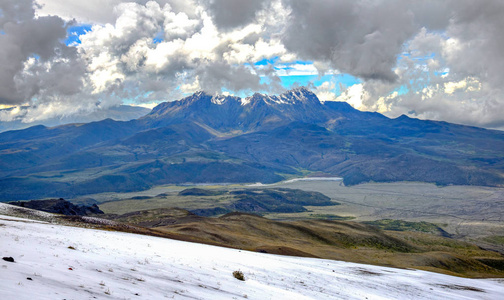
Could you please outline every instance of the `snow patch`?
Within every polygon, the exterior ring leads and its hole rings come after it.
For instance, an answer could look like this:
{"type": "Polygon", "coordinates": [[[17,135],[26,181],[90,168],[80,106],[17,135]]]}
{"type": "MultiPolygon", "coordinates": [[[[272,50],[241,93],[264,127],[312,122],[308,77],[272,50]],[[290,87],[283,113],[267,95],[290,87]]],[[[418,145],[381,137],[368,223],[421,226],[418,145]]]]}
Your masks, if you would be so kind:
{"type": "Polygon", "coordinates": [[[227,98],[230,96],[220,95],[216,95],[211,98],[211,102],[214,104],[219,105],[223,105],[225,102],[226,104],[227,98]]]}

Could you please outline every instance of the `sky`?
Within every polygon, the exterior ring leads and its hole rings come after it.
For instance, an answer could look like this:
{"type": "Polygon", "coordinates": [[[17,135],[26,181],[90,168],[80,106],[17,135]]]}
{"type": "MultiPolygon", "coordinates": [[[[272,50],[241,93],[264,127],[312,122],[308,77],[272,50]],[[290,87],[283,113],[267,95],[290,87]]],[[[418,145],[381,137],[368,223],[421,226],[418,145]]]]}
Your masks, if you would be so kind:
{"type": "Polygon", "coordinates": [[[112,0],[66,1],[62,0],[0,0],[0,108],[29,105],[29,109],[0,111],[0,121],[21,120],[25,122],[83,114],[123,104],[151,106],[164,101],[173,101],[201,90],[211,93],[227,93],[243,97],[255,92],[277,94],[296,86],[308,86],[323,101],[346,101],[357,109],[382,113],[389,117],[408,116],[504,130],[504,35],[500,32],[504,25],[504,1],[492,0],[191,0],[122,1],[112,0]]]}

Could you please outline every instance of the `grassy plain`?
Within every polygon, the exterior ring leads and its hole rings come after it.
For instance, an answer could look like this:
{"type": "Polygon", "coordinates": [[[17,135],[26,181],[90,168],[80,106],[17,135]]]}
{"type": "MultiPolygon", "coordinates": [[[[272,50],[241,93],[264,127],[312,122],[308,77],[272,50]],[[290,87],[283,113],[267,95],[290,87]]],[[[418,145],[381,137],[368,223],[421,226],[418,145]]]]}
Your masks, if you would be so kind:
{"type": "MultiPolygon", "coordinates": [[[[375,221],[385,219],[400,220],[412,222],[427,222],[435,224],[457,239],[475,243],[483,247],[504,253],[504,243],[500,242],[504,234],[504,189],[474,186],[450,186],[440,187],[432,184],[409,182],[387,183],[370,183],[347,187],[339,181],[331,180],[327,181],[297,181],[261,186],[261,188],[287,188],[321,192],[342,205],[330,206],[305,206],[309,211],[297,213],[266,213],[265,217],[276,220],[331,219],[352,219],[356,221],[375,221]]],[[[98,206],[107,213],[125,213],[144,209],[177,207],[191,210],[201,208],[212,208],[228,203],[225,199],[212,197],[181,197],[176,194],[188,186],[161,186],[154,189],[137,193],[92,195],[98,202],[109,201],[98,206]],[[165,195],[147,199],[130,200],[136,196],[155,196],[159,194],[165,195]],[[129,200],[116,201],[129,198],[129,200]]],[[[200,185],[197,187],[212,189],[234,189],[252,188],[245,185],[214,185],[204,186],[200,185]]]]}

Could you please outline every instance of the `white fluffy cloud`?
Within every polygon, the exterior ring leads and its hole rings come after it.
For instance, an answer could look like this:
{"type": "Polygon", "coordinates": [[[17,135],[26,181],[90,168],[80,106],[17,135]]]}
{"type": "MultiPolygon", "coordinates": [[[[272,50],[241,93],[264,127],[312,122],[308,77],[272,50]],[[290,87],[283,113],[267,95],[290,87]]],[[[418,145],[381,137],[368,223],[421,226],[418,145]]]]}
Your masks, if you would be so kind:
{"type": "Polygon", "coordinates": [[[78,46],[80,54],[88,61],[89,78],[96,94],[112,90],[116,91],[125,86],[140,93],[137,97],[147,100],[160,100],[177,96],[173,91],[181,87],[184,91],[193,90],[197,87],[210,91],[219,91],[223,88],[239,91],[246,90],[269,89],[260,83],[260,70],[245,67],[244,64],[257,61],[266,57],[281,56],[286,52],[279,40],[272,38],[266,40],[262,37],[264,28],[259,24],[251,24],[235,30],[222,32],[218,30],[211,16],[200,6],[192,17],[182,12],[175,13],[169,4],[162,6],[152,0],[144,5],[133,3],[123,3],[118,5],[115,10],[118,16],[114,24],[96,25],[91,32],[81,36],[82,45],[78,46]],[[154,42],[154,37],[160,37],[159,42],[154,42]]]}

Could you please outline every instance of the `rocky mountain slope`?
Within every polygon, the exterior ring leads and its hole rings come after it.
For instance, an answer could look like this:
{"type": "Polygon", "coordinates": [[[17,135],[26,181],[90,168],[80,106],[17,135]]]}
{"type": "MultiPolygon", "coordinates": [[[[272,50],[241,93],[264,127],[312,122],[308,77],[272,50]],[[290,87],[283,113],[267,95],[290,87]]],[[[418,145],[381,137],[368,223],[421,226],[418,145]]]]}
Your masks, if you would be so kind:
{"type": "Polygon", "coordinates": [[[83,124],[73,124],[49,128],[41,126],[0,133],[0,199],[4,201],[48,197],[72,197],[79,195],[111,191],[123,192],[145,189],[158,184],[194,182],[275,182],[290,176],[297,176],[311,172],[319,172],[343,177],[345,185],[371,181],[422,181],[446,185],[450,184],[502,186],[504,182],[504,132],[439,122],[418,120],[403,116],[393,120],[376,113],[357,111],[346,103],[334,102],[321,103],[313,93],[302,87],[277,96],[256,94],[245,99],[228,96],[216,96],[200,92],[178,101],[161,103],[144,117],[126,122],[108,120],[83,124]]]}

